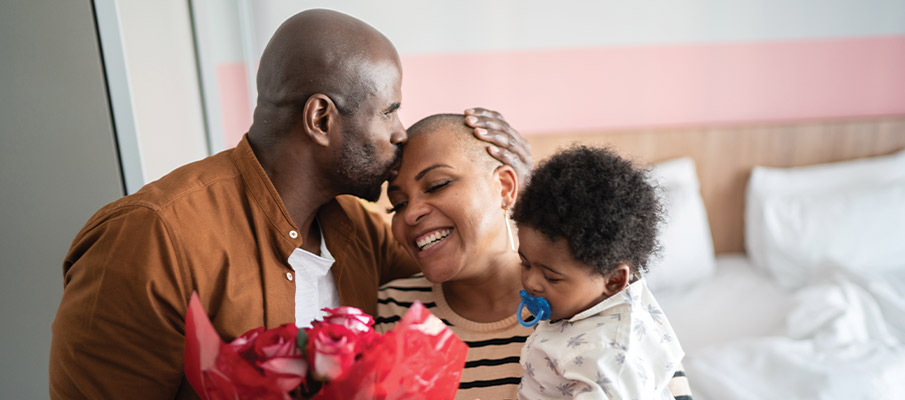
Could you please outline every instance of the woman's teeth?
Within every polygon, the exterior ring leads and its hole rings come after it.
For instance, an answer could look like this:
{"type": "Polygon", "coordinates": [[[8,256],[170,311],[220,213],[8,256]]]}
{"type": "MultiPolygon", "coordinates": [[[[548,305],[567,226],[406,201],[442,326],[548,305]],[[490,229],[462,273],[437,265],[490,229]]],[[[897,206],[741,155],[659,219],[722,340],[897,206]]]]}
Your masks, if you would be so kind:
{"type": "Polygon", "coordinates": [[[434,246],[451,233],[452,229],[444,229],[446,230],[436,231],[431,234],[416,240],[416,244],[422,252],[434,246]]]}

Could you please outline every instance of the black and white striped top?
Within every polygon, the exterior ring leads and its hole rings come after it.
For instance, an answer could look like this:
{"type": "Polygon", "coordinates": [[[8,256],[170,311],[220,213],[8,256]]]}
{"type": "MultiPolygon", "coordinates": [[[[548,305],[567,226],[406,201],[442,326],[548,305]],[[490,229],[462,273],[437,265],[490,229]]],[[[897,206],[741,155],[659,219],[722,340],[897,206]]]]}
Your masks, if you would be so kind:
{"type": "Polygon", "coordinates": [[[445,301],[441,285],[434,285],[420,275],[414,277],[392,281],[380,289],[375,327],[379,332],[385,332],[392,328],[415,300],[421,301],[430,312],[439,318],[452,329],[455,334],[468,345],[469,351],[456,399],[517,399],[517,389],[522,373],[522,369],[519,363],[519,356],[522,346],[532,331],[518,324],[514,312],[512,316],[500,321],[489,323],[479,323],[465,319],[453,312],[445,301]]]}
{"type": "MultiPolygon", "coordinates": [[[[468,320],[453,312],[446,302],[440,285],[433,284],[420,275],[409,278],[394,280],[380,288],[377,311],[375,318],[375,329],[383,333],[393,328],[415,300],[421,301],[430,312],[442,320],[469,348],[465,366],[456,399],[516,399],[518,386],[523,372],[518,359],[523,345],[534,328],[526,328],[518,324],[514,311],[511,317],[493,323],[480,323],[468,320]]],[[[691,393],[684,371],[681,367],[668,386],[677,400],[692,400],[691,393]]]]}

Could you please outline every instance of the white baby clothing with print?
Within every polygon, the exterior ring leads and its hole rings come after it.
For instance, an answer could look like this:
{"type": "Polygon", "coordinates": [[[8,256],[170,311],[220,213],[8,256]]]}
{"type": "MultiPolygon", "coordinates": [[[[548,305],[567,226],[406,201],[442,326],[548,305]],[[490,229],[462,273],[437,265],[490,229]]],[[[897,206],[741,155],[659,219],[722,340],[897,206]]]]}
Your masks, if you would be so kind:
{"type": "Polygon", "coordinates": [[[673,399],[667,386],[684,354],[671,326],[642,278],[628,286],[622,291],[569,319],[555,322],[541,321],[527,340],[521,352],[520,362],[524,370],[519,390],[519,399],[673,399]]]}
{"type": "Polygon", "coordinates": [[[321,234],[320,256],[297,247],[290,255],[288,262],[295,272],[295,322],[298,327],[310,327],[313,320],[321,318],[326,314],[321,309],[326,307],[334,308],[339,306],[339,296],[331,269],[335,259],[327,248],[323,234],[321,229],[321,234]]]}

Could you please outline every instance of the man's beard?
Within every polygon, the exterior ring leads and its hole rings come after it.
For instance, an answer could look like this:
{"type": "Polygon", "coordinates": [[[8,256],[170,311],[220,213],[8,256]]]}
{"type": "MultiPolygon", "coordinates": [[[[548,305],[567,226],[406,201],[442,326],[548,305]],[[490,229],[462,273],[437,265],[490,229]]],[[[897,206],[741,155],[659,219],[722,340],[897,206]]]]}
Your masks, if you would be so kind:
{"type": "Polygon", "coordinates": [[[386,179],[389,172],[400,160],[402,152],[401,146],[397,146],[394,156],[383,162],[377,159],[375,147],[371,143],[360,140],[362,133],[358,132],[350,132],[342,144],[339,162],[336,168],[342,180],[344,193],[351,194],[372,202],[377,201],[381,193],[381,186],[386,179]]]}

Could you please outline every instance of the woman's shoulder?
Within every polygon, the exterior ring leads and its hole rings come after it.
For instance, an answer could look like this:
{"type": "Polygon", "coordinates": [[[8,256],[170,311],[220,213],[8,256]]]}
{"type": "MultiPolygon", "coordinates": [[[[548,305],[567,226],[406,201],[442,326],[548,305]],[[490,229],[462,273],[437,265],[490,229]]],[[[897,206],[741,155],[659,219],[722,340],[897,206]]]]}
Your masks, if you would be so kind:
{"type": "Polygon", "coordinates": [[[396,279],[389,282],[381,286],[379,290],[380,296],[387,296],[395,292],[431,292],[433,284],[425,278],[423,274],[417,274],[411,277],[396,279]]]}
{"type": "Polygon", "coordinates": [[[432,284],[420,274],[412,277],[393,280],[380,287],[378,294],[377,315],[375,315],[375,328],[380,332],[385,332],[391,329],[396,324],[415,301],[420,301],[433,313],[437,313],[434,309],[436,305],[433,299],[432,284]]]}
{"type": "Polygon", "coordinates": [[[420,274],[412,277],[397,279],[389,282],[380,287],[378,294],[378,313],[383,314],[388,311],[394,313],[404,313],[415,301],[419,301],[429,308],[433,307],[427,303],[433,303],[433,285],[423,277],[424,276],[420,274]]]}

